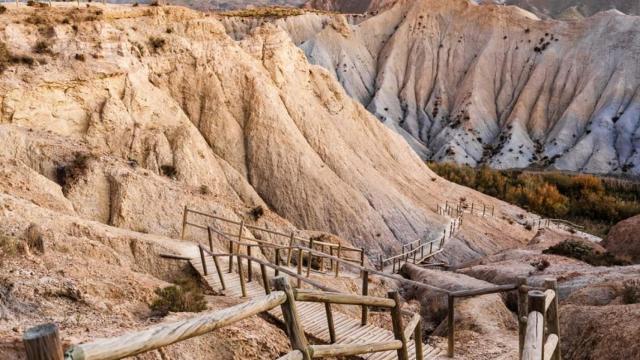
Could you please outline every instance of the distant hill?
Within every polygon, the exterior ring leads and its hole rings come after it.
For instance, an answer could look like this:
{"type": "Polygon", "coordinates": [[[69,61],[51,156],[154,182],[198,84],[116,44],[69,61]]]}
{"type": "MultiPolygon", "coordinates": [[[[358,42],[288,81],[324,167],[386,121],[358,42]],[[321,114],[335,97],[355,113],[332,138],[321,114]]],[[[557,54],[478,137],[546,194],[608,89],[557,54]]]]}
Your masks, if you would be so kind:
{"type": "MultiPolygon", "coordinates": [[[[482,4],[492,3],[496,4],[515,5],[532,12],[543,18],[566,18],[587,17],[599,12],[614,9],[630,15],[640,15],[640,1],[636,0],[478,0],[474,1],[470,1],[482,4]]],[[[358,13],[379,11],[398,0],[309,0],[305,6],[319,9],[349,13],[358,13]]]]}

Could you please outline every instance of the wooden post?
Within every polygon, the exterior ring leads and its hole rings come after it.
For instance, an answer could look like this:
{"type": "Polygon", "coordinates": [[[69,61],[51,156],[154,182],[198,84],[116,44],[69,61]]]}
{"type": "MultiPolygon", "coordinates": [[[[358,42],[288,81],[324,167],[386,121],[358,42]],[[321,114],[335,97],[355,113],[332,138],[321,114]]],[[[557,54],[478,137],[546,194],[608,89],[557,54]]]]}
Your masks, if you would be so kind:
{"type": "Polygon", "coordinates": [[[286,329],[290,339],[293,350],[296,350],[302,351],[304,360],[310,360],[309,347],[305,334],[299,319],[293,291],[286,278],[284,277],[278,277],[274,279],[274,285],[276,290],[284,292],[287,298],[287,301],[281,305],[282,312],[286,329]]]}
{"type": "MultiPolygon", "coordinates": [[[[330,269],[331,271],[335,271],[334,266],[334,260],[332,259],[330,259],[330,269]]],[[[330,256],[332,256],[332,258],[334,254],[333,250],[333,246],[330,246],[329,250],[330,252],[330,256]]]]}
{"type": "Polygon", "coordinates": [[[559,295],[557,281],[556,279],[545,279],[544,283],[544,287],[547,289],[553,290],[555,293],[554,299],[548,309],[547,317],[549,333],[554,334],[558,336],[558,343],[555,351],[552,356],[550,360],[560,360],[561,358],[560,346],[559,309],[559,295]]]}
{"type": "Polygon", "coordinates": [[[248,270],[248,282],[251,282],[253,279],[252,262],[250,256],[251,258],[252,254],[252,247],[253,246],[249,245],[247,247],[247,254],[249,257],[247,260],[248,270]]]}
{"type": "Polygon", "coordinates": [[[240,254],[237,254],[236,257],[237,259],[238,271],[240,282],[241,287],[242,297],[246,297],[247,295],[246,290],[246,286],[243,269],[242,267],[242,263],[240,254]]]}
{"type": "MultiPolygon", "coordinates": [[[[363,281],[362,286],[362,295],[364,296],[368,296],[368,288],[369,276],[369,272],[365,270],[362,277],[363,281]]],[[[361,324],[363,326],[367,325],[368,319],[368,310],[369,310],[367,305],[362,305],[362,309],[361,324]]]]}
{"type": "MultiPolygon", "coordinates": [[[[320,258],[320,272],[323,273],[324,273],[325,269],[325,258],[326,257],[322,256],[320,258]]],[[[323,244],[321,248],[321,252],[324,254],[326,254],[326,246],[323,244]]]]}
{"type": "Polygon", "coordinates": [[[398,360],[409,360],[407,343],[406,339],[404,335],[404,330],[402,322],[402,314],[401,307],[400,298],[397,291],[388,291],[388,297],[394,300],[396,304],[391,310],[392,323],[394,336],[396,340],[400,340],[402,343],[402,347],[397,350],[398,360]]]}
{"type": "MultiPolygon", "coordinates": [[[[276,248],[275,251],[275,259],[274,263],[276,266],[280,266],[280,248],[276,248]]],[[[276,277],[279,276],[279,269],[277,268],[275,268],[275,275],[276,277]]]]}
{"type": "MultiPolygon", "coordinates": [[[[360,266],[363,267],[364,267],[365,257],[365,253],[364,248],[361,248],[360,251],[360,266]]],[[[361,276],[365,277],[364,276],[364,271],[361,270],[361,276]]]]}
{"type": "Polygon", "coordinates": [[[187,218],[188,210],[187,206],[185,204],[183,212],[183,218],[181,236],[181,240],[184,240],[186,229],[187,218]]]}
{"type": "Polygon", "coordinates": [[[223,290],[226,290],[226,286],[224,280],[222,271],[217,257],[213,256],[212,256],[214,264],[216,268],[221,285],[223,290]]]}
{"type": "Polygon", "coordinates": [[[483,211],[482,215],[484,218],[486,210],[486,206],[487,205],[483,204],[483,211]]]}
{"type": "Polygon", "coordinates": [[[393,259],[392,273],[395,273],[396,271],[396,259],[393,259]]]}
{"type": "MultiPolygon", "coordinates": [[[[303,253],[301,248],[298,248],[297,261],[297,274],[301,276],[302,276],[302,263],[303,253]]],[[[297,288],[301,288],[302,284],[301,280],[299,277],[297,280],[297,288]]]]}
{"type": "Polygon", "coordinates": [[[313,255],[311,249],[309,252],[308,250],[307,264],[307,268],[306,277],[309,278],[310,274],[310,272],[312,264],[313,255]]]}
{"type": "MultiPolygon", "coordinates": [[[[420,248],[421,254],[420,258],[423,259],[424,257],[424,243],[423,245],[422,241],[421,239],[420,248]]],[[[431,244],[432,246],[432,243],[431,244]]]]}
{"type": "Polygon", "coordinates": [[[474,204],[472,201],[471,208],[471,215],[473,215],[474,209],[474,204]]]}
{"type": "Polygon", "coordinates": [[[260,267],[262,278],[263,285],[265,289],[265,292],[267,295],[271,293],[270,287],[268,279],[268,275],[266,270],[266,266],[262,263],[260,263],[260,267]]]}
{"type": "Polygon", "coordinates": [[[518,287],[517,291],[518,303],[518,313],[519,335],[519,356],[522,357],[522,351],[524,346],[524,342],[526,330],[526,319],[528,314],[527,287],[527,277],[522,276],[517,278],[517,283],[518,287]]]}
{"type": "Polygon", "coordinates": [[[213,251],[213,245],[212,234],[211,227],[207,226],[208,239],[209,245],[209,249],[212,253],[213,251]]]}
{"type": "Polygon", "coordinates": [[[229,240],[229,273],[232,273],[233,271],[233,256],[234,250],[233,241],[231,240],[229,240]]]}
{"type": "MultiPolygon", "coordinates": [[[[340,263],[336,261],[335,275],[336,279],[339,275],[340,263]]],[[[341,254],[341,250],[342,246],[341,244],[338,244],[337,254],[337,258],[340,258],[341,254]]]]}
{"type": "Polygon", "coordinates": [[[203,269],[203,273],[205,276],[209,274],[208,273],[203,249],[201,245],[198,246],[198,247],[200,254],[203,269]]]}
{"type": "Polygon", "coordinates": [[[451,293],[448,296],[448,357],[453,358],[454,356],[454,352],[455,330],[454,316],[455,306],[455,298],[451,293]]]}
{"type": "Polygon", "coordinates": [[[331,304],[328,302],[325,303],[325,308],[328,327],[330,339],[330,344],[336,343],[336,338],[335,327],[331,308],[331,304]]]}
{"type": "Polygon", "coordinates": [[[494,206],[492,206],[492,218],[494,215],[494,206]]]}
{"type": "Polygon", "coordinates": [[[24,333],[23,340],[26,352],[26,360],[63,360],[64,356],[58,328],[56,324],[50,323],[30,328],[24,333]]]}
{"type": "Polygon", "coordinates": [[[293,245],[295,241],[295,235],[293,231],[292,230],[290,237],[289,245],[289,249],[288,253],[286,266],[288,267],[291,265],[292,253],[293,249],[293,245]]]}
{"type": "MultiPolygon", "coordinates": [[[[530,290],[528,293],[528,313],[535,312],[542,314],[542,330],[545,326],[545,300],[546,296],[545,296],[544,292],[537,290],[530,290]]],[[[545,338],[543,329],[542,337],[536,340],[540,342],[535,344],[535,348],[542,350],[544,347],[545,338]]]]}
{"type": "Polygon", "coordinates": [[[423,352],[422,333],[422,325],[421,327],[422,320],[420,320],[417,324],[414,331],[414,340],[415,346],[416,360],[423,360],[424,358],[423,352]]]}

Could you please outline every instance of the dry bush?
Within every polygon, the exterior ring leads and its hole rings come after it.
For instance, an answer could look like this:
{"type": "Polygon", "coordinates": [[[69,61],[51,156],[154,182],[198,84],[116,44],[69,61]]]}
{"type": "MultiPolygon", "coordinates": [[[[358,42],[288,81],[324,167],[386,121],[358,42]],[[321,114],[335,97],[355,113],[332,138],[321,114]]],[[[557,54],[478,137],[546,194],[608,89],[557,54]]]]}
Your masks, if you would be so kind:
{"type": "Polygon", "coordinates": [[[207,304],[204,298],[202,291],[196,282],[190,278],[184,278],[176,281],[175,284],[161,289],[156,289],[155,292],[158,298],[151,303],[150,308],[156,316],[165,316],[170,312],[200,312],[207,309],[207,304]]]}
{"type": "Polygon", "coordinates": [[[625,304],[635,304],[640,303],[640,279],[632,279],[624,282],[623,285],[623,290],[622,299],[625,304]]]}
{"type": "Polygon", "coordinates": [[[628,261],[619,258],[608,252],[601,252],[594,250],[594,248],[583,242],[574,240],[566,240],[543,251],[544,254],[551,254],[563,256],[576,259],[587,263],[594,266],[618,266],[631,265],[628,261]]]}

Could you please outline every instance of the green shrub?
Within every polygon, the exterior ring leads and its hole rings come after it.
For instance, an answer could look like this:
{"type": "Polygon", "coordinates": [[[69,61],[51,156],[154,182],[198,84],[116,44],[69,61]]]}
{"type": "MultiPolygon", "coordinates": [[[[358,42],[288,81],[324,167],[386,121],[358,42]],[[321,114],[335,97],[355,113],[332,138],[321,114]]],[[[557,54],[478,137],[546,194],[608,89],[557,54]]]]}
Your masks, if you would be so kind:
{"type": "Polygon", "coordinates": [[[196,282],[191,279],[179,279],[175,284],[164,288],[157,288],[155,292],[158,298],[151,303],[150,308],[156,316],[165,316],[170,312],[200,312],[206,310],[207,306],[203,293],[196,282]]]}
{"type": "Polygon", "coordinates": [[[543,251],[544,254],[553,254],[567,257],[582,261],[594,266],[616,266],[629,265],[630,263],[624,260],[618,258],[614,255],[608,252],[600,252],[593,250],[595,249],[586,243],[575,240],[566,240],[543,251]]]}

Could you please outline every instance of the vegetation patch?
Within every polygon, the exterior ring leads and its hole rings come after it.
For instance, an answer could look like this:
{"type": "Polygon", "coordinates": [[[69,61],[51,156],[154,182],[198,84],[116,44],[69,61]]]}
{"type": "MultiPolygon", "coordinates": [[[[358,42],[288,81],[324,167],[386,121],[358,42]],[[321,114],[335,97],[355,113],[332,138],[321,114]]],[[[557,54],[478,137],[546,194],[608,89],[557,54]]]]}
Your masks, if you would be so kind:
{"type": "Polygon", "coordinates": [[[254,221],[255,221],[261,218],[264,214],[264,208],[261,206],[255,206],[250,212],[250,214],[254,221]]]}
{"type": "Polygon", "coordinates": [[[439,175],[451,181],[477,190],[486,194],[514,204],[545,217],[563,219],[584,226],[586,231],[601,236],[606,235],[612,225],[640,213],[640,182],[623,179],[580,174],[569,174],[558,172],[542,172],[514,170],[495,170],[485,166],[477,168],[449,163],[435,163],[429,163],[429,167],[439,175]]]}
{"type": "Polygon", "coordinates": [[[163,48],[166,44],[166,40],[164,38],[152,36],[149,39],[149,44],[152,49],[156,52],[157,52],[163,48]]]}
{"type": "Polygon", "coordinates": [[[544,254],[551,254],[558,255],[575,259],[582,261],[594,266],[618,266],[631,265],[628,261],[623,260],[608,252],[601,252],[594,250],[594,248],[583,242],[572,240],[566,240],[543,251],[544,254]]]}
{"type": "Polygon", "coordinates": [[[252,8],[219,12],[218,15],[229,17],[258,18],[262,17],[279,18],[303,15],[307,13],[316,13],[323,14],[328,12],[312,9],[305,9],[289,7],[261,7],[257,8],[252,8]]]}
{"type": "Polygon", "coordinates": [[[622,297],[623,303],[628,304],[635,304],[640,303],[640,279],[631,279],[633,280],[628,280],[624,282],[623,287],[623,292],[622,297]]]}
{"type": "Polygon", "coordinates": [[[160,168],[161,173],[165,176],[174,179],[176,179],[177,175],[177,170],[174,166],[170,165],[162,165],[160,168]]]}
{"type": "Polygon", "coordinates": [[[202,291],[195,280],[188,278],[176,280],[175,284],[164,288],[159,288],[154,291],[158,297],[151,303],[150,308],[155,315],[164,317],[170,312],[200,312],[207,309],[207,305],[202,291]]]}
{"type": "Polygon", "coordinates": [[[88,169],[88,165],[91,158],[89,155],[81,153],[77,153],[75,158],[70,164],[58,166],[56,169],[56,175],[58,184],[62,187],[63,191],[80,177],[84,175],[88,169]]]}

